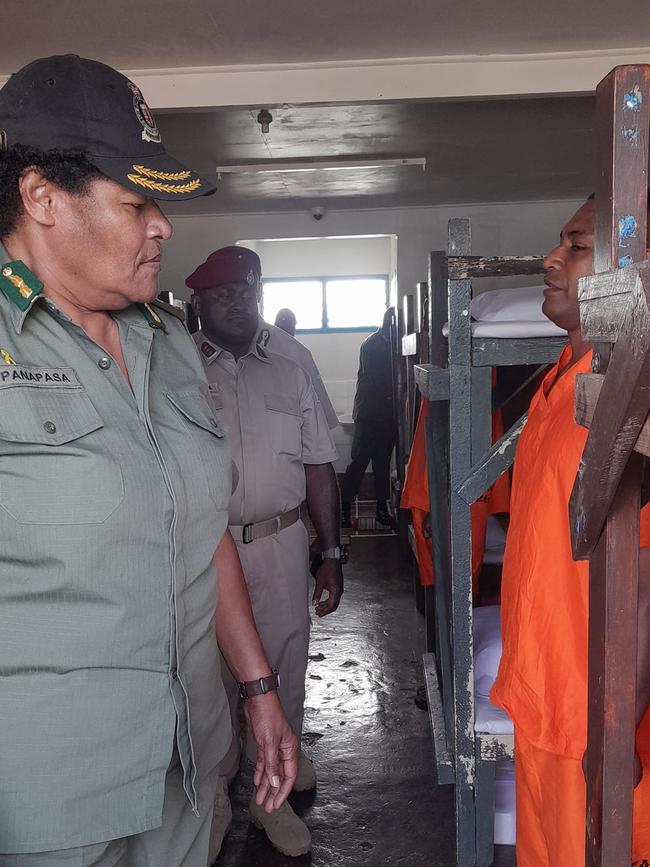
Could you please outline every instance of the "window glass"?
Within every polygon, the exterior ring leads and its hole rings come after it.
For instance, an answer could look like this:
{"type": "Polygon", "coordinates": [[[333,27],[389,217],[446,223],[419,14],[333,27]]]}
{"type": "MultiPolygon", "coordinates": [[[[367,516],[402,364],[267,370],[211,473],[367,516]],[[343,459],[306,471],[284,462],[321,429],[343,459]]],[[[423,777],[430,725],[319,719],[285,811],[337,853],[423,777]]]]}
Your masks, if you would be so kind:
{"type": "Polygon", "coordinates": [[[278,311],[285,307],[291,309],[297,317],[297,329],[321,329],[323,325],[322,281],[318,280],[308,281],[277,281],[263,282],[263,302],[262,315],[267,322],[274,323],[278,311]]]}
{"type": "Polygon", "coordinates": [[[386,283],[385,279],[369,278],[330,280],[326,282],[327,323],[329,328],[349,328],[370,327],[375,328],[380,326],[386,309],[386,283]]]}

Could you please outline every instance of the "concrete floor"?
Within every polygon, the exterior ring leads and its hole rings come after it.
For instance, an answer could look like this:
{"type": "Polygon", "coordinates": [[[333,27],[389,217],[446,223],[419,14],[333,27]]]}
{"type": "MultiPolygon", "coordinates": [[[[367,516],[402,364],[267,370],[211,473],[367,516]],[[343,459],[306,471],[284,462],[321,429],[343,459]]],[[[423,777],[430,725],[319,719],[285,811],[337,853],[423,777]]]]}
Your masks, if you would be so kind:
{"type": "MultiPolygon", "coordinates": [[[[423,621],[414,608],[411,569],[401,558],[396,538],[355,539],[346,571],[346,590],[339,611],[314,625],[311,644],[303,745],[315,763],[319,781],[316,792],[290,796],[294,808],[308,823],[313,835],[312,855],[294,859],[283,857],[272,848],[263,833],[249,824],[246,807],[250,794],[251,779],[242,772],[230,789],[235,820],[217,863],[218,867],[396,867],[453,867],[455,860],[452,788],[437,786],[427,713],[415,707],[414,696],[420,676],[420,658],[423,647],[423,621]]],[[[513,850],[504,849],[498,855],[494,865],[514,865],[513,850]]]]}

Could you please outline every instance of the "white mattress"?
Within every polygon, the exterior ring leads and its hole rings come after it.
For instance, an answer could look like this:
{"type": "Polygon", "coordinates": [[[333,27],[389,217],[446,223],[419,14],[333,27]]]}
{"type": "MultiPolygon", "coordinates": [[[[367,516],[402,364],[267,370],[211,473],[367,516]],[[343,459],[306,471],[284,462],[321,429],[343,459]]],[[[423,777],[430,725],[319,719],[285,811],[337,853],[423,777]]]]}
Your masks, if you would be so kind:
{"type": "Polygon", "coordinates": [[[490,702],[490,691],[496,677],[502,652],[500,621],[500,606],[486,606],[473,609],[474,667],[475,731],[482,733],[501,734],[513,734],[513,724],[506,712],[490,702]]]}
{"type": "MultiPolygon", "coordinates": [[[[500,734],[513,734],[513,724],[505,711],[491,704],[489,698],[489,693],[497,673],[502,651],[500,624],[500,606],[487,606],[473,609],[474,663],[475,712],[475,731],[483,733],[500,734]]],[[[516,837],[516,820],[514,762],[505,759],[497,763],[495,783],[494,845],[515,845],[516,837]]]]}
{"type": "Polygon", "coordinates": [[[516,839],[516,815],[514,762],[505,760],[498,763],[496,768],[495,791],[494,845],[515,845],[516,839]]]}
{"type": "MultiPolygon", "coordinates": [[[[528,338],[543,337],[566,336],[566,331],[558,327],[547,318],[545,321],[526,321],[522,320],[492,321],[472,321],[471,329],[473,337],[492,338],[528,338]]],[[[443,328],[443,334],[446,338],[449,333],[449,326],[447,322],[443,328]]]]}
{"type": "MultiPolygon", "coordinates": [[[[567,333],[550,321],[542,311],[544,286],[499,289],[486,291],[473,298],[471,303],[472,331],[473,336],[487,338],[514,338],[563,336],[567,333]]],[[[443,334],[448,337],[449,329],[448,322],[443,329],[443,334]]]]}

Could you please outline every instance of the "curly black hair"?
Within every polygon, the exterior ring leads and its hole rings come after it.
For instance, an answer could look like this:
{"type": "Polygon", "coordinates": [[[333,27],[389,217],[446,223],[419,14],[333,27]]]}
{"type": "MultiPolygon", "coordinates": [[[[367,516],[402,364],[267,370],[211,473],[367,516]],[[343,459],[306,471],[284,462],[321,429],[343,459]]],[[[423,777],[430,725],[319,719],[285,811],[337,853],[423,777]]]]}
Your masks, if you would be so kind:
{"type": "Polygon", "coordinates": [[[0,242],[5,239],[14,232],[23,213],[23,206],[19,188],[19,180],[24,171],[31,167],[36,168],[44,177],[72,195],[84,195],[93,180],[105,178],[103,174],[90,163],[82,151],[72,150],[53,150],[43,151],[36,148],[20,145],[16,145],[4,151],[0,150],[0,242]]]}

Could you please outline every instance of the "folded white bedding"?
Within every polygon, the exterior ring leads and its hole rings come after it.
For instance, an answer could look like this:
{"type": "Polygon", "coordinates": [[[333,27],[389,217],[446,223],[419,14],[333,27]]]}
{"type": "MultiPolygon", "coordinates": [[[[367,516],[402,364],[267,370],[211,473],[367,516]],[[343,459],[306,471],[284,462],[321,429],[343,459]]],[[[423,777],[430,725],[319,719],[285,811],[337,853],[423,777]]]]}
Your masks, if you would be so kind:
{"type": "MultiPolygon", "coordinates": [[[[560,336],[567,334],[548,319],[542,311],[544,286],[499,289],[486,291],[473,298],[471,303],[472,333],[474,337],[493,338],[514,338],[560,336]]],[[[449,329],[448,322],[443,328],[443,334],[448,337],[449,329]]]]}
{"type": "MultiPolygon", "coordinates": [[[[492,338],[525,338],[566,336],[566,332],[546,318],[544,321],[538,320],[533,321],[511,320],[501,322],[495,321],[472,321],[471,328],[473,337],[492,338]]],[[[449,326],[447,322],[443,328],[443,334],[446,338],[449,334],[449,326]]]]}
{"type": "Polygon", "coordinates": [[[524,321],[528,322],[539,321],[548,321],[542,310],[544,286],[534,286],[530,287],[509,288],[489,290],[477,295],[471,302],[471,315],[474,320],[481,321],[524,321]]]}
{"type": "Polygon", "coordinates": [[[475,731],[483,733],[502,734],[513,734],[513,724],[506,712],[490,702],[490,691],[496,677],[502,652],[500,621],[500,606],[485,606],[473,609],[474,672],[475,712],[475,731]]]}

